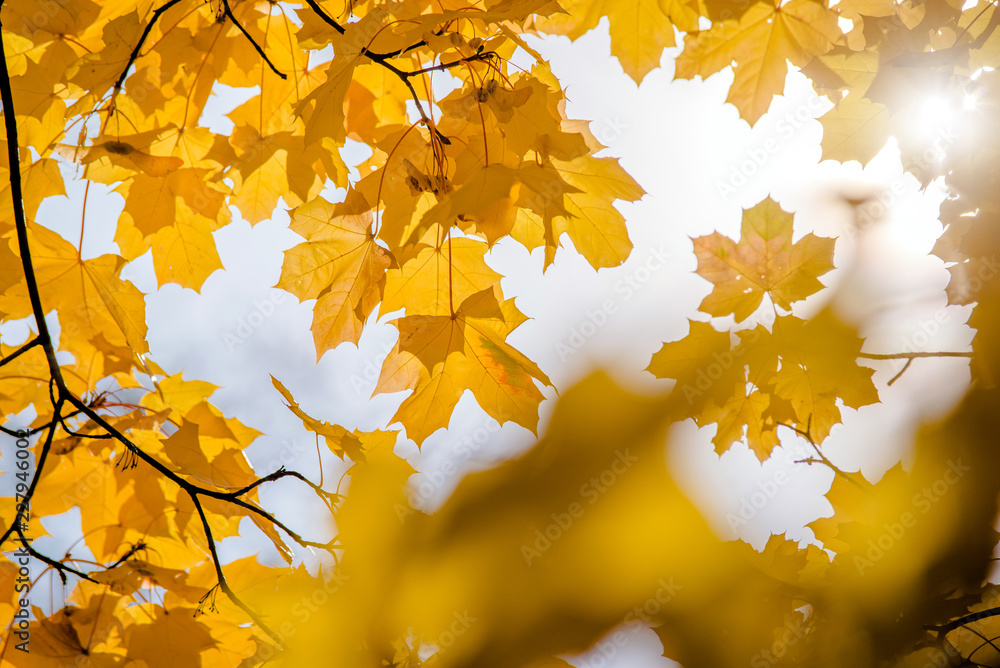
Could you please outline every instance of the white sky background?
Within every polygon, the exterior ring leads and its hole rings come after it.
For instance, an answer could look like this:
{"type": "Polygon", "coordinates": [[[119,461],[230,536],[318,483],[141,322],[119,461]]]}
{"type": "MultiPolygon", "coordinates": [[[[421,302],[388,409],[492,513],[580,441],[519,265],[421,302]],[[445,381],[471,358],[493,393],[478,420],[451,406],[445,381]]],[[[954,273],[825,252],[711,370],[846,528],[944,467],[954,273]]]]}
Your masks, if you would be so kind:
{"type": "MultiPolygon", "coordinates": [[[[541,51],[566,89],[569,117],[592,119],[591,129],[649,194],[637,204],[620,203],[635,249],[623,267],[596,272],[573,249],[562,249],[544,275],[541,250],[531,254],[510,239],[500,242],[489,257],[491,266],[506,276],[501,287],[530,319],[509,340],[540,365],[562,392],[594,368],[611,369],[620,381],[639,389],[667,389],[670,384],[643,371],[662,343],[686,337],[689,318],[708,319],[696,309],[711,285],[694,273],[696,262],[689,238],[717,231],[738,238],[742,212],[770,194],[787,210],[796,211],[796,233],[832,236],[850,231],[850,211],[835,195],[845,188],[884,188],[896,183],[905,195],[894,198],[888,218],[866,234],[842,237],[837,244],[837,269],[821,279],[828,286],[839,284],[839,299],[847,311],[864,320],[868,351],[935,350],[966,350],[971,339],[966,308],[945,307],[948,275],[940,261],[927,255],[942,227],[936,218],[942,191],[934,185],[922,193],[916,180],[904,174],[892,144],[864,170],[857,164],[819,163],[822,128],[815,119],[829,104],[815,97],[803,75],[791,75],[786,92],[752,130],[725,101],[733,75],[727,70],[704,81],[672,81],[675,48],[665,52],[662,66],[637,87],[610,55],[606,18],[600,27],[573,43],[563,37],[529,41],[541,51]],[[718,187],[756,155],[763,165],[727,197],[718,187]]],[[[265,433],[247,453],[261,476],[283,465],[319,480],[315,443],[271,386],[269,373],[283,382],[309,414],[355,429],[384,428],[404,395],[381,395],[369,401],[381,361],[396,338],[392,325],[371,323],[357,348],[346,343],[316,362],[310,327],[312,306],[276,289],[284,251],[300,239],[287,229],[287,214],[251,227],[240,219],[215,234],[225,269],[210,276],[200,295],[172,284],[156,291],[149,257],[134,262],[125,275],[146,293],[151,355],[166,371],[221,385],[211,400],[226,413],[265,433]]],[[[810,454],[806,443],[785,431],[782,447],[762,467],[744,445],[717,457],[710,440],[715,428],[698,430],[690,421],[675,427],[669,458],[672,472],[725,538],[739,536],[760,549],[773,532],[806,542],[814,537],[803,525],[832,511],[824,498],[833,472],[792,461],[810,454]],[[753,506],[752,516],[734,532],[725,518],[753,506]],[[761,503],[760,484],[777,492],[761,503]]],[[[822,445],[827,456],[846,470],[861,470],[873,482],[910,450],[912,434],[922,420],[941,415],[960,398],[969,376],[965,360],[917,360],[893,387],[885,387],[902,363],[873,363],[882,404],[855,411],[843,408],[844,421],[822,445]]],[[[533,435],[512,423],[499,430],[466,393],[447,430],[431,436],[420,451],[409,441],[396,447],[423,474],[413,479],[425,509],[439,506],[466,472],[484,468],[531,447],[533,435]],[[451,463],[460,474],[441,473],[451,463]]],[[[284,480],[261,490],[262,503],[305,537],[329,538],[320,505],[305,486],[284,480]]],[[[670,666],[653,632],[631,633],[606,664],[596,652],[573,660],[580,666],[670,666]]],[[[112,251],[113,224],[121,207],[120,196],[96,197],[92,185],[84,256],[112,251]]],[[[81,187],[68,200],[43,205],[38,221],[77,241],[81,187]]],[[[278,563],[277,553],[248,521],[243,522],[246,538],[225,540],[221,552],[226,560],[257,553],[266,563],[278,563]]],[[[323,471],[330,489],[345,467],[322,445],[323,471]]],[[[797,313],[810,315],[832,297],[832,289],[810,299],[797,313]]],[[[60,555],[70,541],[56,537],[35,544],[60,555]]],[[[554,402],[542,403],[540,430],[544,430],[554,402]]],[[[0,330],[14,343],[24,331],[9,325],[0,330]]],[[[54,534],[62,523],[46,523],[54,534]]]]}

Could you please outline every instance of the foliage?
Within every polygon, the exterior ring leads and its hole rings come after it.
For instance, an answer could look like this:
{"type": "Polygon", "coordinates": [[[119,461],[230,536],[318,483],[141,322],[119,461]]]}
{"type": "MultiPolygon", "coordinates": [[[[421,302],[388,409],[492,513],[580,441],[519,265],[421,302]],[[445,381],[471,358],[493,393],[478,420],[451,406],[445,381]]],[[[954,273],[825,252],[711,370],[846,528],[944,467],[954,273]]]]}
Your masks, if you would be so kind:
{"type": "MultiPolygon", "coordinates": [[[[759,0],[423,0],[334,2],[2,0],[0,82],[8,159],[0,181],[0,319],[29,321],[33,332],[19,345],[0,344],[0,430],[18,444],[4,464],[14,495],[0,506],[0,560],[2,665],[259,665],[271,661],[413,666],[554,666],[618,626],[654,626],[668,656],[687,666],[772,665],[997,665],[997,589],[986,581],[995,543],[999,288],[981,268],[998,247],[998,47],[996,6],[943,0],[759,0]],[[952,304],[974,304],[975,350],[872,353],[831,307],[804,321],[795,306],[824,288],[821,277],[833,268],[836,240],[797,232],[793,216],[769,199],[745,211],[738,242],[718,233],[693,239],[699,274],[714,285],[688,335],[653,354],[648,371],[677,383],[668,398],[634,397],[600,374],[565,392],[539,445],[520,460],[466,478],[441,510],[429,515],[411,509],[403,489],[411,469],[391,451],[402,435],[420,444],[448,421],[466,390],[490,417],[535,430],[547,374],[507,340],[525,319],[484,257],[504,237],[543,251],[547,268],[567,240],[596,269],[621,265],[633,248],[616,200],[637,201],[644,192],[580,122],[566,118],[560,84],[541,57],[529,72],[508,62],[527,34],[581,35],[609,17],[613,53],[637,84],[659,64],[663,48],[679,44],[676,78],[706,77],[731,66],[735,77],[728,99],[752,125],[782,92],[790,61],[835,105],[822,117],[824,158],[866,162],[894,137],[909,170],[925,184],[942,177],[950,192],[935,253],[950,265],[952,304]],[[352,467],[347,498],[293,470],[257,477],[243,452],[259,434],[212,405],[213,385],[164,374],[148,353],[144,294],[120,275],[125,264],[149,253],[158,283],[198,290],[221,263],[213,236],[236,212],[253,225],[268,218],[283,206],[302,242],[286,252],[278,287],[312,306],[316,357],[344,343],[357,344],[367,322],[403,307],[398,339],[382,366],[376,393],[410,392],[392,419],[397,431],[353,432],[309,415],[277,378],[273,386],[296,416],[352,467]],[[763,462],[783,438],[803,437],[816,451],[806,463],[833,468],[832,515],[811,524],[824,549],[773,536],[762,552],[718,539],[665,467],[662,451],[668,424],[689,418],[713,430],[718,453],[744,441],[763,462]],[[920,433],[911,467],[896,466],[875,484],[836,466],[821,449],[844,410],[878,402],[872,364],[937,356],[972,357],[973,387],[951,418],[920,433]],[[66,193],[64,175],[113,188],[125,201],[113,237],[120,253],[85,258],[81,249],[88,222],[84,204],[78,238],[67,239],[35,221],[43,200],[66,193]],[[335,516],[338,535],[328,543],[299,535],[258,503],[258,488],[285,480],[310,487],[335,516]],[[24,619],[24,560],[40,560],[72,588],[62,607],[24,619]],[[42,554],[30,542],[46,532],[40,520],[78,507],[89,560],[42,554]],[[252,557],[224,563],[216,548],[248,516],[290,564],[267,568],[252,557]],[[929,94],[950,101],[952,112],[976,136],[951,140],[911,130],[929,94]],[[228,115],[235,128],[228,137],[206,127],[206,103],[221,86],[245,90],[250,98],[228,115]],[[327,550],[337,562],[333,572],[314,574],[292,564],[296,548],[327,550]],[[372,150],[353,180],[341,154],[350,139],[372,150]],[[430,78],[448,72],[455,90],[436,100],[430,78]],[[775,313],[768,328],[750,318],[763,307],[775,313]],[[347,190],[339,202],[327,198],[329,184],[347,190]]],[[[860,228],[872,221],[866,202],[851,201],[860,228]]]]}

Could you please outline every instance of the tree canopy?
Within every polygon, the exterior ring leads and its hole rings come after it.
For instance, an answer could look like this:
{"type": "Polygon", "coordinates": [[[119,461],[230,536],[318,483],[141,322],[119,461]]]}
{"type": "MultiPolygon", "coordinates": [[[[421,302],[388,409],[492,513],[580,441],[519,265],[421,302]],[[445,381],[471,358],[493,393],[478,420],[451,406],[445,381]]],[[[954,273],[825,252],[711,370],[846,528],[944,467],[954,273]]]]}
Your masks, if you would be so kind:
{"type": "MultiPolygon", "coordinates": [[[[989,581],[996,545],[1000,290],[996,278],[1000,140],[1000,11],[987,0],[314,0],[279,2],[256,0],[0,0],[0,88],[7,159],[0,167],[0,323],[26,323],[26,339],[0,341],[0,407],[5,497],[0,500],[0,666],[255,666],[272,663],[360,666],[555,666],[600,641],[606,658],[649,625],[670,658],[685,666],[1000,666],[1000,589],[989,581]],[[949,304],[971,306],[972,350],[872,350],[854,322],[831,305],[807,319],[797,307],[822,291],[839,241],[807,230],[771,197],[744,210],[739,240],[717,233],[692,238],[698,274],[713,286],[682,339],[664,342],[645,370],[675,384],[666,396],[639,396],[599,373],[560,391],[550,422],[527,455],[466,478],[438,511],[414,510],[405,487],[413,469],[393,448],[407,438],[418,446],[443,427],[466,392],[491,419],[536,431],[549,375],[509,340],[525,318],[486,255],[503,238],[543,252],[546,269],[569,245],[597,270],[621,265],[634,247],[618,203],[638,201],[645,192],[580,120],[568,118],[563,87],[527,36],[581,36],[607,17],[613,55],[637,85],[660,64],[665,47],[679,47],[674,77],[687,80],[733,69],[728,101],[751,126],[767,112],[791,70],[803,72],[834,106],[821,117],[823,159],[866,163],[893,139],[910,174],[948,188],[935,254],[950,270],[949,304]],[[198,290],[222,264],[213,234],[238,215],[253,225],[285,209],[301,242],[286,251],[277,288],[311,306],[315,356],[358,341],[375,314],[393,313],[398,339],[381,364],[375,393],[408,393],[384,430],[354,431],[311,414],[276,376],[275,396],[350,469],[342,485],[304,471],[255,472],[244,452],[260,434],[212,404],[213,384],[165,373],[149,350],[145,294],[121,274],[128,263],[149,257],[158,283],[198,290]],[[802,438],[814,453],[799,465],[830,468],[832,515],[810,523],[819,545],[772,536],[762,551],[719,537],[678,483],[663,454],[677,437],[669,426],[688,420],[709,431],[718,454],[742,442],[763,462],[784,439],[802,438]],[[831,461],[822,447],[845,411],[880,402],[872,371],[887,360],[906,360],[899,374],[930,356],[969,360],[971,389],[949,418],[919,430],[911,457],[874,482],[831,461]],[[335,538],[301,535],[257,497],[270,485],[301,485],[325,503],[335,538]],[[88,215],[90,184],[114,189],[125,205],[113,227],[117,252],[89,258],[82,250],[88,215]],[[285,566],[220,557],[219,542],[236,534],[246,517],[276,546],[285,566]],[[37,216],[44,201],[66,194],[68,179],[84,187],[78,231],[59,234],[37,216]],[[61,556],[33,547],[49,519],[75,508],[80,510],[81,542],[61,556]],[[211,129],[206,108],[213,95],[243,94],[228,134],[211,129]],[[960,135],[920,131],[928,103],[970,130],[960,135]],[[47,608],[31,594],[43,577],[60,578],[64,597],[47,608]],[[310,573],[300,558],[306,550],[327,554],[333,567],[310,573]],[[453,91],[438,97],[433,76],[450,77],[453,91]],[[516,51],[536,60],[530,70],[511,63],[516,51]],[[368,151],[356,166],[344,158],[358,145],[368,151]],[[774,312],[769,327],[752,318],[761,308],[774,312]]],[[[859,232],[878,218],[878,196],[844,197],[859,232]]]]}

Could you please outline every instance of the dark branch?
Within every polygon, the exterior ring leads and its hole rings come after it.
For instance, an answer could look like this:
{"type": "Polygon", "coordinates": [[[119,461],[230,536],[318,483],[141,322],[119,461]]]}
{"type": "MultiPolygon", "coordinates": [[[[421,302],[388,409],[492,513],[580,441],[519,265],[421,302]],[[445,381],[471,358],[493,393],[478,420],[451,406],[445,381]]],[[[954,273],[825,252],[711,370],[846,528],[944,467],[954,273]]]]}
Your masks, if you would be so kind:
{"type": "Polygon", "coordinates": [[[954,630],[980,620],[996,616],[1000,616],[1000,607],[994,607],[967,615],[937,627],[933,627],[942,636],[954,630]]]}
{"type": "Polygon", "coordinates": [[[283,646],[281,638],[264,623],[257,614],[237,597],[230,587],[225,577],[220,559],[218,555],[214,539],[209,522],[197,494],[187,489],[190,497],[198,512],[206,536],[217,577],[219,587],[226,593],[230,600],[247,614],[254,622],[260,628],[280,646],[283,646]]]}
{"type": "Polygon", "coordinates": [[[67,565],[62,562],[54,560],[31,547],[30,540],[25,537],[18,531],[21,542],[27,552],[32,556],[53,568],[58,572],[63,585],[67,584],[66,572],[94,583],[98,582],[85,573],[67,565]]]}
{"type": "Polygon", "coordinates": [[[36,337],[26,344],[24,345],[11,355],[0,361],[0,368],[41,343],[38,337],[36,337]]]}
{"type": "Polygon", "coordinates": [[[441,71],[457,67],[467,63],[488,60],[496,55],[495,52],[486,52],[477,54],[469,57],[460,59],[446,63],[441,63],[437,65],[428,67],[413,71],[404,73],[408,77],[416,76],[422,74],[435,71],[441,71]]]}
{"type": "MultiPolygon", "coordinates": [[[[20,537],[24,540],[19,528],[25,511],[30,507],[30,503],[40,479],[39,472],[44,468],[56,430],[53,424],[49,429],[37,459],[34,474],[28,488],[23,497],[21,502],[17,504],[16,512],[11,524],[0,538],[0,546],[16,531],[20,537]]],[[[61,409],[62,403],[60,400],[55,408],[57,412],[61,409]]]]}
{"type": "Polygon", "coordinates": [[[163,13],[181,1],[182,0],[170,0],[163,5],[155,10],[151,19],[147,25],[130,55],[126,65],[113,87],[116,92],[121,89],[129,70],[136,60],[144,43],[152,29],[163,13]]]}
{"type": "Polygon", "coordinates": [[[262,48],[238,21],[231,11],[228,0],[222,0],[225,15],[230,19],[233,23],[253,46],[258,53],[274,73],[282,79],[287,79],[287,75],[279,71],[266,54],[262,48]]]}

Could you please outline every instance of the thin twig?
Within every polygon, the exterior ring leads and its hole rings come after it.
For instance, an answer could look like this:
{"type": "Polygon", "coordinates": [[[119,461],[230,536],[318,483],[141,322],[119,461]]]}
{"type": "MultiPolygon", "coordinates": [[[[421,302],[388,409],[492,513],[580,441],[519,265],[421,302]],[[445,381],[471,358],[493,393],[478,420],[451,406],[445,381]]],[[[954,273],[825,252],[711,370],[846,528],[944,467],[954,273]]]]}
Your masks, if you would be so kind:
{"type": "Polygon", "coordinates": [[[828,467],[846,480],[862,489],[866,489],[860,483],[847,473],[834,464],[823,454],[818,445],[811,436],[810,432],[811,422],[811,415],[806,430],[802,430],[793,425],[782,423],[777,423],[777,426],[785,427],[793,431],[804,438],[813,448],[817,455],[818,459],[810,458],[799,460],[795,463],[803,463],[810,465],[817,463],[822,464],[828,467]]]}
{"type": "MultiPolygon", "coordinates": [[[[0,538],[0,546],[16,531],[20,534],[20,525],[24,511],[28,509],[40,479],[39,472],[44,468],[53,440],[56,428],[53,424],[49,429],[37,459],[34,474],[27,490],[17,505],[15,515],[11,524],[0,538]]],[[[62,407],[61,400],[57,406],[57,411],[62,407]]]]}
{"type": "Polygon", "coordinates": [[[228,0],[222,0],[225,15],[230,19],[233,23],[254,47],[258,53],[273,72],[283,80],[287,79],[287,75],[279,71],[266,54],[263,49],[253,38],[247,31],[238,21],[232,13],[228,0]]]}
{"type": "Polygon", "coordinates": [[[862,352],[857,355],[860,358],[879,360],[906,359],[954,357],[969,358],[973,357],[973,352],[957,352],[943,351],[941,352],[920,352],[898,353],[885,354],[867,353],[862,352]]]}
{"type": "Polygon", "coordinates": [[[30,555],[56,569],[64,586],[68,581],[65,573],[69,573],[91,582],[97,582],[90,575],[51,558],[35,550],[30,544],[30,540],[25,537],[18,531],[21,542],[24,548],[30,555]]]}
{"type": "Polygon", "coordinates": [[[911,365],[913,361],[913,358],[909,358],[906,362],[903,367],[893,378],[888,381],[887,385],[892,386],[907,370],[911,365]]]}
{"type": "Polygon", "coordinates": [[[41,343],[39,339],[36,337],[9,356],[0,361],[0,368],[41,343]]]}
{"type": "Polygon", "coordinates": [[[181,1],[182,0],[170,0],[163,5],[155,10],[151,19],[147,25],[130,55],[127,63],[121,74],[114,84],[114,89],[116,92],[121,90],[129,70],[136,60],[143,45],[155,24],[163,13],[181,1]]]}
{"type": "Polygon", "coordinates": [[[260,628],[280,646],[284,646],[281,637],[269,628],[255,612],[239,599],[230,587],[225,577],[209,522],[197,494],[189,490],[187,491],[200,517],[215,568],[219,587],[226,593],[230,600],[247,614],[254,622],[260,628]]]}
{"type": "Polygon", "coordinates": [[[439,64],[434,66],[430,66],[420,69],[403,73],[406,77],[411,77],[435,71],[441,71],[454,68],[472,62],[488,60],[497,55],[495,52],[478,53],[466,58],[462,58],[457,60],[439,64]]]}

